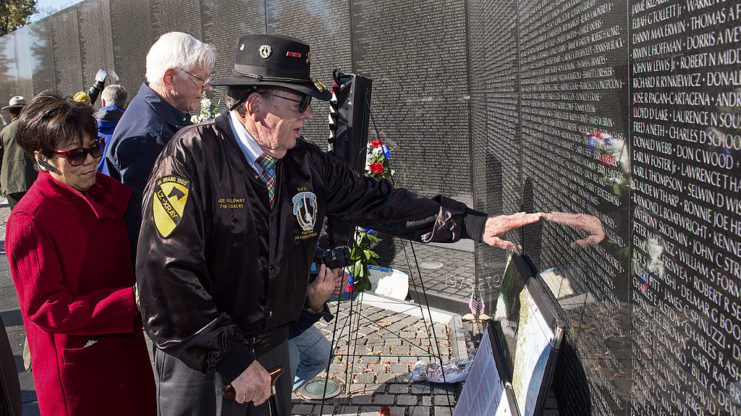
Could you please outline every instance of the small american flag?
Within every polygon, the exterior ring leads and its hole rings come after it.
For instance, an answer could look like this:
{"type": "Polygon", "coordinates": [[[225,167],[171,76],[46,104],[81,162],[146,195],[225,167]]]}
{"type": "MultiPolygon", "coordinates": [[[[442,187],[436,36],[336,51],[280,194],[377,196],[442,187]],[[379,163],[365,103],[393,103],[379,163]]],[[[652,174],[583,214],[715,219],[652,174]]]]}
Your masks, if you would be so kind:
{"type": "Polygon", "coordinates": [[[479,293],[477,298],[475,291],[471,295],[469,303],[469,308],[474,317],[478,318],[478,316],[482,315],[485,311],[485,304],[482,297],[480,293],[479,293]]]}

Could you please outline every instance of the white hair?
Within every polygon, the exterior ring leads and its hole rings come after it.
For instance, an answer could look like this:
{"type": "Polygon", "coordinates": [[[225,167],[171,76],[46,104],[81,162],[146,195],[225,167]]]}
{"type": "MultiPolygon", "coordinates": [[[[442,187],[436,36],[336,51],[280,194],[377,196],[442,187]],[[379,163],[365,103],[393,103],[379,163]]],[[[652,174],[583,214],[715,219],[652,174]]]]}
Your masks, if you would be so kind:
{"type": "Polygon", "coordinates": [[[126,89],[122,85],[116,84],[112,84],[105,87],[101,94],[101,99],[105,101],[107,105],[115,105],[121,107],[125,107],[127,103],[128,99],[128,95],[126,89]]]}
{"type": "Polygon", "coordinates": [[[146,80],[150,83],[161,83],[165,72],[170,68],[177,68],[191,72],[199,65],[204,65],[208,67],[212,70],[214,66],[216,55],[213,47],[196,39],[188,34],[180,32],[170,32],[164,34],[153,44],[148,53],[146,59],[146,80]]]}

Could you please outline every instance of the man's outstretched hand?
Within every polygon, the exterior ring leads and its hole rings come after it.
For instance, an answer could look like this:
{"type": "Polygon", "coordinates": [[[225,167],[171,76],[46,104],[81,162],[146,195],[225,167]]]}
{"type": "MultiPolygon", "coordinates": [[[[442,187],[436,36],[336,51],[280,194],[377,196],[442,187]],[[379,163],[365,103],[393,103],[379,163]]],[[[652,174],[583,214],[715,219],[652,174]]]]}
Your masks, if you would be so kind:
{"type": "Polygon", "coordinates": [[[488,218],[486,222],[483,237],[483,242],[492,246],[508,250],[512,250],[516,249],[515,244],[509,241],[501,239],[500,236],[509,231],[516,228],[539,221],[542,215],[541,213],[533,213],[529,214],[522,212],[514,214],[494,216],[488,218]]]}
{"type": "Polygon", "coordinates": [[[551,212],[543,214],[543,218],[549,221],[577,228],[587,233],[589,235],[582,239],[574,241],[571,245],[572,248],[582,248],[591,245],[599,244],[605,238],[605,234],[601,220],[593,215],[568,213],[562,212],[551,212]]]}

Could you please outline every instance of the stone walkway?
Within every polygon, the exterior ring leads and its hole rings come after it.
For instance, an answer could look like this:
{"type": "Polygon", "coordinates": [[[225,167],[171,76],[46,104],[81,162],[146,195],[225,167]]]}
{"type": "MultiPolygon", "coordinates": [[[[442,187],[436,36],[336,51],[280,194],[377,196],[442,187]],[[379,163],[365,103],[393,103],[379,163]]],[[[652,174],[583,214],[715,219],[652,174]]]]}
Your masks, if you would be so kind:
{"type": "MultiPolygon", "coordinates": [[[[330,367],[330,378],[345,383],[345,392],[331,399],[325,399],[323,410],[319,400],[308,400],[294,394],[293,415],[378,415],[383,408],[388,408],[391,415],[450,415],[455,402],[455,386],[436,385],[423,382],[410,383],[410,372],[414,363],[419,360],[438,363],[438,354],[446,364],[455,353],[449,338],[450,331],[448,322],[455,316],[440,312],[433,313],[434,331],[429,319],[421,319],[419,306],[399,303],[370,295],[364,295],[363,303],[346,301],[340,302],[335,347],[336,357],[330,367]],[[406,307],[404,311],[393,311],[392,305],[406,307]],[[348,344],[348,333],[352,338],[348,344]],[[437,336],[437,348],[435,342],[437,336]]],[[[328,324],[322,321],[319,326],[330,341],[335,328],[334,321],[328,324]]],[[[337,306],[334,302],[331,307],[334,312],[337,306]]],[[[327,374],[323,373],[316,378],[322,378],[327,374]]],[[[424,308],[422,313],[429,316],[424,308]]]]}

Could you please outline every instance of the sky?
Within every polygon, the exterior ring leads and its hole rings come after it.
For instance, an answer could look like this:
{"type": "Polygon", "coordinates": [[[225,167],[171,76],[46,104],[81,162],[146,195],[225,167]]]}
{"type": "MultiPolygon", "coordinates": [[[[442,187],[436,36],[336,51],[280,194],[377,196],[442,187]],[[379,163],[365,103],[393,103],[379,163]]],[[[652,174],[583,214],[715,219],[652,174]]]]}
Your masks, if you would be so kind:
{"type": "Polygon", "coordinates": [[[48,15],[80,2],[83,0],[37,0],[37,10],[40,10],[37,14],[32,16],[32,21],[35,21],[48,15]]]}

